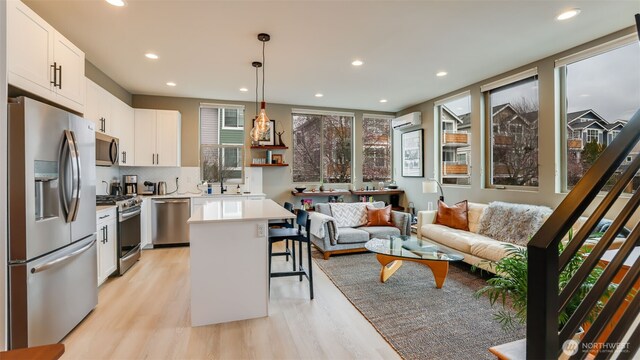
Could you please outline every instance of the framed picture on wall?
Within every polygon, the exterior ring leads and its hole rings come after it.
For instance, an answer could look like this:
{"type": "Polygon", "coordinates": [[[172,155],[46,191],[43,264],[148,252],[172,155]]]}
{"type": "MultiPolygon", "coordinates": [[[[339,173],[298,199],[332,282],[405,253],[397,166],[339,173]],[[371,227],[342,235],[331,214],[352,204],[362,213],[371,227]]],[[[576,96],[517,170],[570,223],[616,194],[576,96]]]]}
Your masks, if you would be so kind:
{"type": "MultiPolygon", "coordinates": [[[[262,146],[269,145],[275,145],[275,120],[271,120],[270,119],[271,123],[270,131],[258,140],[258,144],[262,146]]],[[[253,121],[253,125],[255,128],[255,118],[253,121]]]]}
{"type": "Polygon", "coordinates": [[[405,177],[424,177],[423,141],[423,129],[406,132],[401,135],[402,176],[405,177]]]}

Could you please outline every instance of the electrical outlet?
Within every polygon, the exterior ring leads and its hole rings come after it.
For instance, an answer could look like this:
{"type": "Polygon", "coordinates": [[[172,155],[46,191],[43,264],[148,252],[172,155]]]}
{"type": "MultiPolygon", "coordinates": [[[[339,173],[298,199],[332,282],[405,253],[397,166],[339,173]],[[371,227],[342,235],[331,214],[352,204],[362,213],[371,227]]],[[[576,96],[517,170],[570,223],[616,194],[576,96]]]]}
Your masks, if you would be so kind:
{"type": "Polygon", "coordinates": [[[257,233],[258,237],[266,237],[266,233],[267,225],[265,224],[258,224],[257,229],[257,233]]]}

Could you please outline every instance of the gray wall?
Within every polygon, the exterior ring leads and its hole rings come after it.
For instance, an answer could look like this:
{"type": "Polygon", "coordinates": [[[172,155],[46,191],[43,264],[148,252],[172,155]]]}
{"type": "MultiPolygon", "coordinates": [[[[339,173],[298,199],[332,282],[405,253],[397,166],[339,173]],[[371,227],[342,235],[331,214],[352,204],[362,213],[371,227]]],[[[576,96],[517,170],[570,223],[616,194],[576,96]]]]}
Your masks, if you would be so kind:
{"type": "MultiPolygon", "coordinates": [[[[548,57],[496,76],[402,110],[398,115],[416,111],[422,112],[423,123],[422,127],[425,133],[425,178],[435,178],[436,155],[440,150],[436,143],[434,132],[437,127],[434,121],[434,102],[467,91],[471,93],[472,153],[472,186],[444,186],[444,195],[447,203],[451,204],[463,200],[486,203],[493,201],[501,201],[545,205],[555,208],[564,198],[566,194],[556,192],[556,159],[560,159],[560,151],[555,140],[560,138],[560,125],[556,123],[556,110],[559,106],[555,97],[555,78],[554,61],[560,58],[634,32],[635,28],[631,27],[563,52],[548,57]],[[482,108],[482,97],[480,86],[534,67],[538,67],[539,86],[539,188],[535,190],[511,190],[489,189],[483,186],[485,176],[484,153],[483,123],[481,114],[482,108]]],[[[423,194],[421,184],[424,178],[404,178],[400,176],[400,132],[394,132],[394,163],[398,164],[394,170],[398,184],[406,190],[406,202],[412,201],[418,210],[426,210],[428,202],[437,202],[437,194],[423,194]]],[[[627,201],[625,197],[619,200],[608,216],[619,212],[627,201]]],[[[632,223],[636,223],[639,216],[636,212],[632,223]]]]}
{"type": "Polygon", "coordinates": [[[89,61],[85,59],[85,76],[130,106],[132,105],[132,96],[129,92],[114,81],[110,77],[104,73],[89,61]]]}
{"type": "MultiPolygon", "coordinates": [[[[252,121],[255,111],[255,103],[234,101],[188,98],[184,98],[138,95],[133,95],[133,107],[140,108],[178,110],[182,116],[182,166],[199,166],[199,107],[201,102],[212,103],[245,105],[245,129],[251,130],[252,126],[252,121]]],[[[354,162],[355,182],[358,187],[362,184],[362,126],[363,114],[381,114],[381,112],[346,109],[339,109],[289,105],[267,103],[267,113],[270,119],[276,120],[276,128],[278,132],[284,130],[283,141],[290,148],[283,152],[285,160],[290,165],[293,157],[292,146],[292,121],[291,112],[292,108],[300,108],[333,111],[345,111],[355,113],[355,122],[354,149],[355,157],[354,162]]],[[[263,168],[263,191],[267,196],[278,202],[295,200],[290,192],[295,186],[292,180],[292,166],[284,167],[277,167],[263,168]]],[[[264,157],[260,150],[250,150],[249,134],[245,133],[245,140],[246,150],[245,164],[250,165],[253,151],[255,157],[264,157]]]]}

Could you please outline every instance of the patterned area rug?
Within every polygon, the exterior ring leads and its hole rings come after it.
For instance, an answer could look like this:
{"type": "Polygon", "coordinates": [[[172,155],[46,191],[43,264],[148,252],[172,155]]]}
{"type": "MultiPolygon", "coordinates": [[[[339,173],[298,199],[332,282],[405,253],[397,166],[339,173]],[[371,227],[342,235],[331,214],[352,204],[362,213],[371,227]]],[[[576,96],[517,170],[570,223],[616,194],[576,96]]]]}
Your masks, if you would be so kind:
{"type": "Polygon", "coordinates": [[[401,268],[384,284],[379,281],[380,266],[374,254],[368,253],[351,255],[333,256],[327,261],[323,260],[320,253],[314,249],[313,255],[316,263],[351,302],[404,359],[496,359],[488,351],[489,347],[524,338],[526,333],[524,327],[506,334],[493,319],[493,314],[497,308],[491,308],[486,297],[475,299],[473,293],[485,285],[485,280],[477,273],[470,272],[470,267],[465,264],[453,264],[449,268],[449,273],[442,289],[437,289],[430,269],[420,264],[404,262],[401,268]]]}

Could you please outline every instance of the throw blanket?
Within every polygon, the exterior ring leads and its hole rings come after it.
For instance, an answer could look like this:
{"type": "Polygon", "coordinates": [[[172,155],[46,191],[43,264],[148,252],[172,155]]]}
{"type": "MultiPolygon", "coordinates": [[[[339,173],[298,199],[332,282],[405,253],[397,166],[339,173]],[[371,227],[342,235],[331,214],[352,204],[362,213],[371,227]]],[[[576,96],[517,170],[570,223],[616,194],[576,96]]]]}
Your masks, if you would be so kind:
{"type": "Polygon", "coordinates": [[[519,204],[515,204],[500,202],[491,202],[484,211],[480,220],[478,232],[480,234],[501,241],[510,243],[521,246],[526,246],[531,237],[535,234],[552,212],[548,207],[519,204]]]}
{"type": "Polygon", "coordinates": [[[321,239],[325,237],[325,224],[326,224],[329,232],[335,233],[334,239],[338,237],[337,226],[336,228],[335,220],[333,217],[317,212],[309,212],[310,222],[310,233],[315,236],[321,239]]]}
{"type": "Polygon", "coordinates": [[[367,203],[330,203],[331,212],[333,217],[336,221],[338,227],[355,227],[362,226],[367,224],[367,203]]]}

